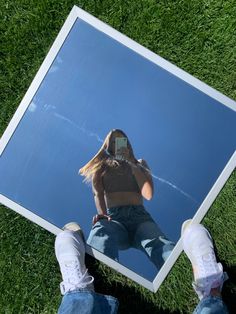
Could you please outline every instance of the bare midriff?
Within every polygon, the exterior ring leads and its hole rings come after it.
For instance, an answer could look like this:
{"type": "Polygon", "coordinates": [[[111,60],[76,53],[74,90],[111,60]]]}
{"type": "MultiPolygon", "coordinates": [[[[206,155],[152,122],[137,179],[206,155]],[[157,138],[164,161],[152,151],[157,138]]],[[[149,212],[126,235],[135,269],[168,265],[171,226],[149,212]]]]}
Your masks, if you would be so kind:
{"type": "Polygon", "coordinates": [[[143,205],[143,199],[140,193],[134,192],[111,192],[113,193],[108,193],[104,195],[107,208],[115,207],[119,206],[132,205],[143,205]]]}

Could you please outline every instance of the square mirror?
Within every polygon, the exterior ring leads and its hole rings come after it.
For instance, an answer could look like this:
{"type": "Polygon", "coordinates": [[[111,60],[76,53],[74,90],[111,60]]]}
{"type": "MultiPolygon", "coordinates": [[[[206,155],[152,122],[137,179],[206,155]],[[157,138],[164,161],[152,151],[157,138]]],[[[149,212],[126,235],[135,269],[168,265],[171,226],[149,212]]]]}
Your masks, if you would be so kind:
{"type": "Polygon", "coordinates": [[[96,258],[155,293],[181,252],[181,225],[187,218],[199,223],[236,166],[236,106],[235,102],[79,8],[74,6],[1,139],[0,146],[0,202],[56,235],[67,222],[76,221],[81,225],[87,240],[87,252],[96,258]],[[95,217],[99,213],[107,214],[111,220],[104,216],[95,217]],[[99,220],[92,225],[93,216],[99,220]]]}

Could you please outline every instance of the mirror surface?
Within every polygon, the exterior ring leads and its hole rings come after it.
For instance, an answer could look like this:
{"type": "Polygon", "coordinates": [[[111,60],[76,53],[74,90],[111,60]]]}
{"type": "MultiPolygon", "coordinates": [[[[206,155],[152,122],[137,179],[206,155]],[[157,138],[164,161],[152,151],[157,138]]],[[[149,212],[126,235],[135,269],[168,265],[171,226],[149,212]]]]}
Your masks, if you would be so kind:
{"type": "MultiPolygon", "coordinates": [[[[77,19],[59,52],[0,158],[0,193],[60,228],[71,220],[79,222],[88,238],[92,225],[92,217],[97,213],[91,185],[84,183],[82,177],[77,172],[97,153],[109,131],[115,128],[123,130],[127,135],[137,159],[143,158],[150,166],[154,187],[154,195],[150,201],[144,200],[144,206],[166,237],[175,243],[179,240],[182,222],[193,217],[235,150],[236,144],[236,113],[212,98],[93,27],[81,19],[77,19]]],[[[119,251],[119,262],[150,281],[156,277],[158,270],[142,251],[132,248],[119,251]]]]}

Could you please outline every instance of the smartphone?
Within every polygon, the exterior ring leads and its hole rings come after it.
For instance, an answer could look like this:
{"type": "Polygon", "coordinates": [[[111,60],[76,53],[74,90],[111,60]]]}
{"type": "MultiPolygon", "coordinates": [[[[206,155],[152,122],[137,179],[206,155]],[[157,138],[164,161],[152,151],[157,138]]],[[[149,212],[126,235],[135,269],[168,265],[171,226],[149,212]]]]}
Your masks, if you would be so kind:
{"type": "Polygon", "coordinates": [[[116,137],[115,140],[115,153],[116,159],[122,160],[120,159],[122,159],[122,155],[120,153],[120,149],[123,148],[127,148],[127,138],[125,137],[116,137]]]}

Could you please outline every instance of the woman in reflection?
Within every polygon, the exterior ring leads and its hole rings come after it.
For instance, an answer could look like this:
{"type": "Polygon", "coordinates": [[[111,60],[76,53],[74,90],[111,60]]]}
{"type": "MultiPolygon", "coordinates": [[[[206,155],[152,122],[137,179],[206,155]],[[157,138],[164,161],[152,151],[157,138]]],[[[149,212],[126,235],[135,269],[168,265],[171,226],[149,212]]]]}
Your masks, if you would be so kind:
{"type": "Polygon", "coordinates": [[[151,200],[153,193],[153,183],[151,173],[147,164],[144,160],[135,158],[131,145],[126,135],[122,130],[114,129],[108,133],[102,146],[98,152],[84,167],[80,169],[79,173],[84,176],[86,181],[92,181],[92,186],[97,210],[98,214],[93,217],[93,226],[88,239],[87,243],[104,254],[118,261],[118,251],[132,247],[144,251],[159,270],[175,245],[167,239],[150,215],[145,209],[143,205],[143,197],[147,200],[151,200]],[[126,147],[121,147],[118,151],[115,145],[117,138],[125,138],[127,143],[126,147]]]}

